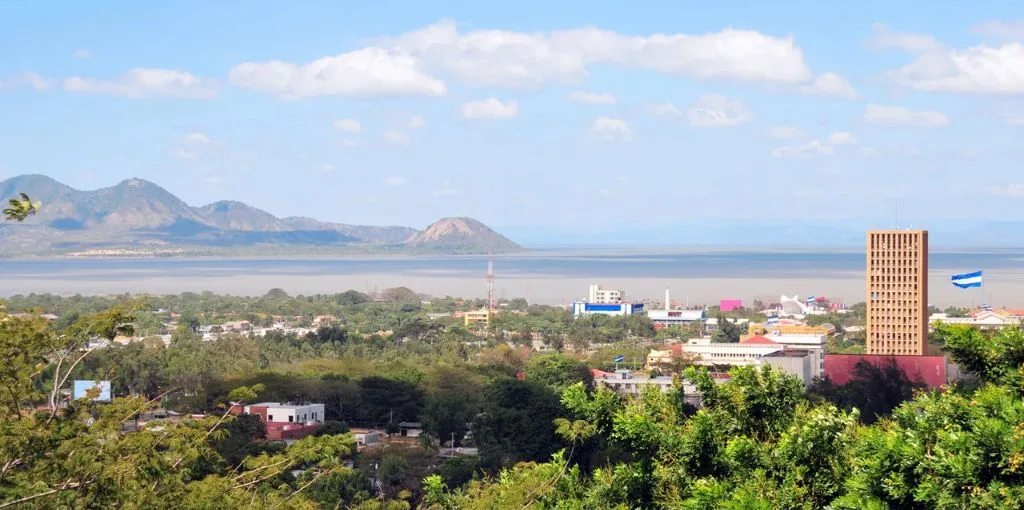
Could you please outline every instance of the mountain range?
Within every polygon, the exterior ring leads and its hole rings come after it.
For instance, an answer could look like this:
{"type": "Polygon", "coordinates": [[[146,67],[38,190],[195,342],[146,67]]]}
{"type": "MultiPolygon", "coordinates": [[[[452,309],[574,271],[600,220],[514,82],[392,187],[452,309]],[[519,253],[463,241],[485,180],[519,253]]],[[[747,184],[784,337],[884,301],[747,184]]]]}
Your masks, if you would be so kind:
{"type": "Polygon", "coordinates": [[[367,226],[332,223],[304,217],[279,218],[268,212],[237,201],[222,201],[195,208],[154,183],[134,177],[114,186],[90,191],[78,190],[43,175],[22,175],[0,182],[0,198],[4,202],[22,192],[43,204],[40,211],[21,224],[7,223],[0,225],[0,254],[7,255],[126,253],[130,254],[217,253],[248,251],[270,246],[301,247],[338,247],[366,252],[423,252],[460,254],[521,251],[521,247],[475,219],[462,217],[443,218],[421,230],[400,226],[367,226]]]}

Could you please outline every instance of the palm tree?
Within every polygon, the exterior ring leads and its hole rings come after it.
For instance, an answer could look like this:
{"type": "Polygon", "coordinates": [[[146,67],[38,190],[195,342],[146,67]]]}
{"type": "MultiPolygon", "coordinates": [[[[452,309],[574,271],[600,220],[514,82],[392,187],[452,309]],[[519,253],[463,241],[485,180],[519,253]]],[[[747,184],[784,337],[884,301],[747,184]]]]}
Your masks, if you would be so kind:
{"type": "Polygon", "coordinates": [[[20,193],[20,198],[13,198],[9,200],[9,206],[3,210],[4,217],[10,221],[22,222],[30,216],[36,214],[41,206],[41,202],[33,202],[26,193],[20,193]]]}

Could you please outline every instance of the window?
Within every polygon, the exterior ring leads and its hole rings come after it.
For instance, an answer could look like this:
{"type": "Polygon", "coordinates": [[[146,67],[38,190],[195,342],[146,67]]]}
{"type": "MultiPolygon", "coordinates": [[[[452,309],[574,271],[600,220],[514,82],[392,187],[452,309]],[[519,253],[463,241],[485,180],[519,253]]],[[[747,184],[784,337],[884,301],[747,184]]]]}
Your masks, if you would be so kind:
{"type": "Polygon", "coordinates": [[[292,416],[288,416],[288,422],[293,422],[294,417],[292,416]]]}
{"type": "Polygon", "coordinates": [[[267,421],[270,422],[272,422],[274,420],[273,415],[268,415],[267,417],[267,421]]]}

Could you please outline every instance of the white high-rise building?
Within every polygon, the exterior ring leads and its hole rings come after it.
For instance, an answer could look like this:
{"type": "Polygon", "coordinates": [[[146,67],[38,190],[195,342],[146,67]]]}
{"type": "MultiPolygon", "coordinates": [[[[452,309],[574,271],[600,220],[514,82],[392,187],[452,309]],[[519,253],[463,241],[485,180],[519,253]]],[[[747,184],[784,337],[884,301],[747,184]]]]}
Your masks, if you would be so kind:
{"type": "Polygon", "coordinates": [[[622,291],[613,289],[603,289],[600,285],[592,284],[589,289],[588,303],[595,304],[606,304],[621,303],[624,297],[624,293],[622,291]]]}

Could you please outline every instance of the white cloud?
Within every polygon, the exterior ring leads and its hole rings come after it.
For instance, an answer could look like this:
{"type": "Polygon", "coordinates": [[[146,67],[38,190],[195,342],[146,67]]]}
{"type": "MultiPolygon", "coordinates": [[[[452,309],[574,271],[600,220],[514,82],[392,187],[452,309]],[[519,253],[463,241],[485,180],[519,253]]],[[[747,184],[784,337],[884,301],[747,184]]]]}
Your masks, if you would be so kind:
{"type": "Polygon", "coordinates": [[[600,116],[595,119],[590,127],[590,131],[608,140],[629,140],[632,136],[632,132],[630,123],[624,120],[600,116]]]}
{"type": "Polygon", "coordinates": [[[854,99],[860,96],[846,79],[835,73],[826,73],[817,77],[812,83],[799,87],[799,91],[804,94],[828,97],[835,97],[847,99],[854,99]]]}
{"type": "Polygon", "coordinates": [[[600,93],[581,91],[576,91],[569,94],[568,98],[570,101],[593,104],[616,104],[616,99],[612,94],[606,93],[600,93]]]}
{"type": "Polygon", "coordinates": [[[383,132],[382,136],[386,142],[391,144],[398,145],[406,144],[411,141],[410,137],[405,133],[400,131],[394,130],[383,132]]]}
{"type": "Polygon", "coordinates": [[[772,155],[777,158],[801,158],[815,156],[830,156],[835,154],[834,148],[817,140],[811,140],[805,144],[779,147],[772,151],[772,155]]]}
{"type": "Polygon", "coordinates": [[[693,107],[687,111],[686,116],[691,126],[698,127],[732,127],[752,121],[755,116],[741,103],[718,94],[708,94],[701,97],[693,107]]]}
{"type": "Polygon", "coordinates": [[[1017,40],[1024,39],[1024,19],[1008,21],[996,20],[992,20],[973,26],[972,31],[994,39],[1007,40],[1017,40]]]}
{"type": "Polygon", "coordinates": [[[188,98],[213,98],[217,92],[216,83],[211,80],[200,78],[186,71],[156,68],[133,68],[115,80],[100,80],[91,78],[73,77],[65,79],[63,85],[65,90],[74,92],[108,94],[132,98],[153,97],[158,96],[188,98]]]}
{"type": "Polygon", "coordinates": [[[988,187],[988,191],[993,194],[1001,195],[1013,198],[1024,198],[1024,184],[1008,184],[1006,185],[996,185],[988,187]]]}
{"type": "MultiPolygon", "coordinates": [[[[870,42],[873,46],[881,48],[897,48],[914,55],[915,59],[909,64],[887,72],[887,76],[897,84],[913,90],[970,94],[1024,94],[1024,43],[1013,42],[997,46],[983,44],[963,49],[947,48],[929,35],[894,32],[881,25],[876,27],[876,35],[870,42]]],[[[1008,35],[1015,29],[1015,25],[999,24],[990,24],[981,26],[980,31],[1008,35]]]]}
{"type": "Polygon", "coordinates": [[[420,116],[413,116],[406,122],[405,127],[411,129],[418,129],[424,127],[426,123],[424,118],[420,116]]]}
{"type": "Polygon", "coordinates": [[[334,165],[327,163],[321,163],[317,168],[319,171],[327,173],[333,172],[337,169],[334,165]]]}
{"type": "Polygon", "coordinates": [[[75,51],[74,50],[73,56],[74,58],[79,59],[85,59],[90,58],[91,54],[88,50],[80,49],[75,51]]]}
{"type": "Polygon", "coordinates": [[[948,126],[950,122],[944,114],[932,111],[912,111],[904,107],[869,104],[862,118],[869,123],[894,126],[924,127],[931,128],[948,126]]]}
{"type": "Polygon", "coordinates": [[[198,132],[194,132],[186,135],[183,137],[183,141],[194,144],[204,145],[212,143],[212,139],[206,135],[202,133],[198,132]]]}
{"type": "Polygon", "coordinates": [[[437,23],[381,42],[421,58],[430,66],[448,72],[462,83],[478,86],[535,87],[550,83],[579,84],[589,75],[591,64],[608,64],[685,76],[700,80],[723,78],[789,84],[805,83],[812,75],[804,61],[803,53],[791,37],[779,38],[748,30],[725,29],[719,32],[701,35],[674,34],[626,35],[591,27],[556,31],[547,33],[492,30],[459,31],[455,21],[443,20],[437,23]]]}
{"type": "Polygon", "coordinates": [[[519,114],[519,108],[516,101],[510,101],[505,103],[495,98],[488,98],[488,99],[466,102],[461,108],[461,116],[468,119],[503,119],[515,117],[519,114]]]}
{"type": "Polygon", "coordinates": [[[333,56],[321,58],[310,63],[299,65],[283,61],[247,62],[236,66],[229,71],[229,80],[235,85],[288,98],[297,98],[334,95],[356,97],[411,96],[444,96],[447,92],[447,87],[442,81],[422,72],[418,59],[406,53],[375,47],[369,47],[333,56]]]}
{"type": "Polygon", "coordinates": [[[887,25],[880,23],[875,23],[872,27],[874,34],[868,41],[868,45],[876,49],[898,49],[906,52],[915,53],[920,53],[941,50],[942,46],[935,38],[929,35],[894,31],[890,29],[887,25]]]}
{"type": "Polygon", "coordinates": [[[652,115],[663,117],[680,117],[684,115],[683,111],[675,105],[670,103],[661,103],[648,106],[648,109],[652,115]]]}
{"type": "Polygon", "coordinates": [[[826,143],[830,145],[847,145],[856,144],[859,142],[852,133],[846,132],[834,132],[829,135],[826,143]]]}
{"type": "Polygon", "coordinates": [[[25,72],[22,76],[22,80],[29,84],[34,90],[47,90],[52,86],[52,81],[45,79],[37,73],[33,72],[25,72]]]}
{"type": "Polygon", "coordinates": [[[220,176],[212,175],[205,178],[204,177],[204,182],[211,185],[216,185],[220,184],[223,180],[220,176]]]}
{"type": "Polygon", "coordinates": [[[384,179],[385,184],[392,186],[403,186],[408,182],[404,177],[391,176],[384,179]]]}
{"type": "Polygon", "coordinates": [[[768,135],[773,138],[778,139],[789,139],[798,138],[804,136],[804,131],[795,127],[779,126],[781,127],[775,127],[768,130],[768,135]]]}
{"type": "Polygon", "coordinates": [[[363,144],[361,141],[353,139],[345,138],[338,143],[344,148],[353,148],[362,146],[363,144]]]}
{"type": "Polygon", "coordinates": [[[914,90],[974,94],[1017,94],[1024,93],[1024,43],[1011,43],[998,47],[992,47],[981,45],[962,50],[955,49],[940,53],[930,53],[922,55],[910,64],[889,73],[899,84],[914,90]]]}
{"type": "Polygon", "coordinates": [[[357,121],[353,119],[341,119],[333,122],[334,127],[344,132],[353,133],[358,133],[362,131],[361,124],[357,121]]]}

